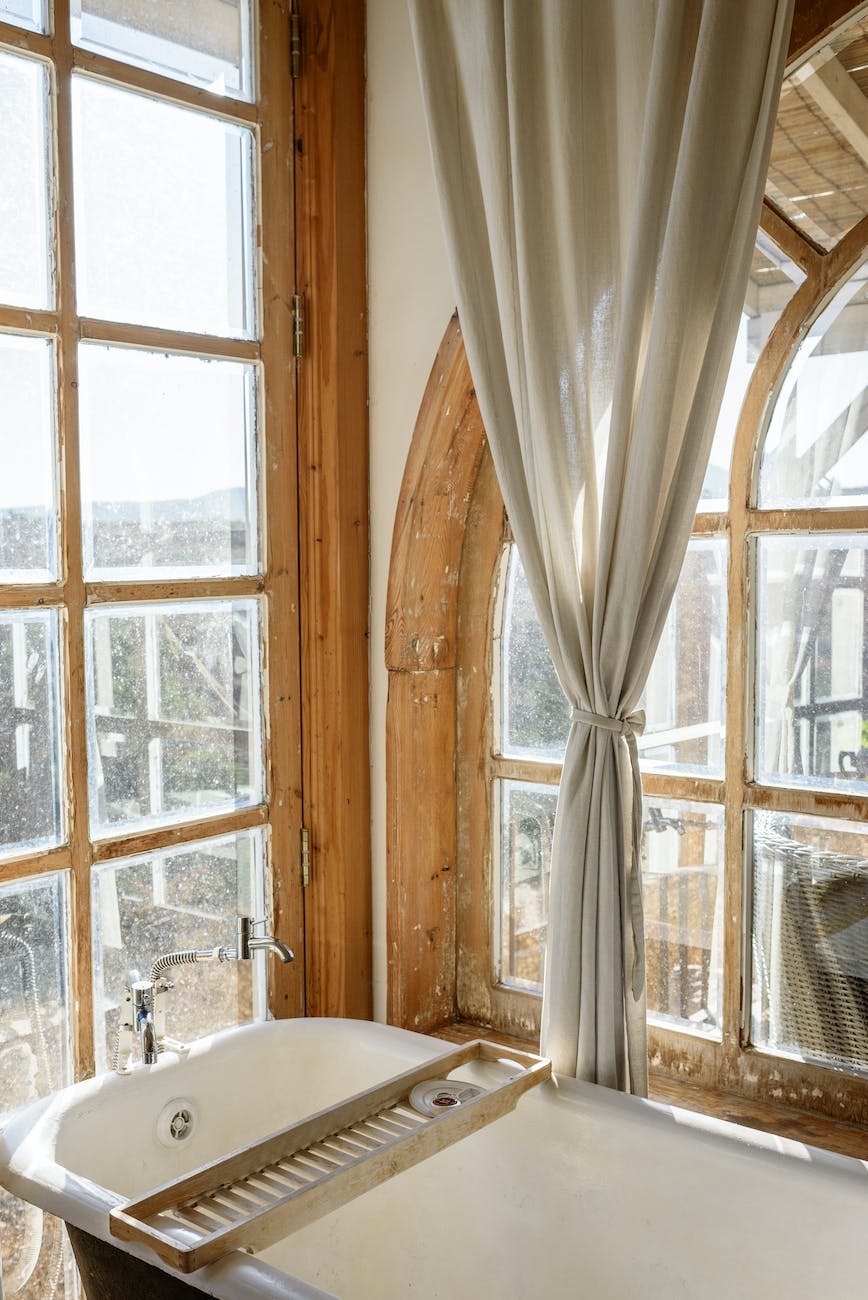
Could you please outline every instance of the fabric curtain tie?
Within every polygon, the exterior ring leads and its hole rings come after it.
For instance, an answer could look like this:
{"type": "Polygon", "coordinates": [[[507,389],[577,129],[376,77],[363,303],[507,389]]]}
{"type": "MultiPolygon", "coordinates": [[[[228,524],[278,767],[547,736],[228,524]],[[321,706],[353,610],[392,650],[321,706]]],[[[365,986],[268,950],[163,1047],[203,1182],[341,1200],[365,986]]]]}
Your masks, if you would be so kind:
{"type": "Polygon", "coordinates": [[[571,721],[576,721],[605,730],[622,735],[626,738],[633,737],[643,734],[646,720],[644,710],[638,710],[623,717],[611,717],[578,708],[574,705],[571,709],[571,721]]]}
{"type": "Polygon", "coordinates": [[[632,868],[629,874],[629,890],[631,921],[634,949],[631,985],[634,999],[638,999],[643,993],[645,974],[644,951],[644,927],[640,864],[643,827],[643,798],[637,739],[644,731],[646,719],[643,709],[621,717],[611,717],[571,706],[571,722],[577,722],[622,736],[627,744],[630,757],[633,790],[632,799],[632,868]]]}

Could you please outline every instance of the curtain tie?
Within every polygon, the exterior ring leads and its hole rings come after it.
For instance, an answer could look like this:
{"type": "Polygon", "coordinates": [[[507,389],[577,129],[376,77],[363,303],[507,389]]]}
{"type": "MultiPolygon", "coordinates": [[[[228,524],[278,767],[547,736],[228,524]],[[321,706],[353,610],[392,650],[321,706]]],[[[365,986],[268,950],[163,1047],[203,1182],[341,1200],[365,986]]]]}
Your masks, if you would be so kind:
{"type": "Polygon", "coordinates": [[[634,999],[638,1000],[644,990],[645,974],[644,926],[640,865],[643,824],[643,798],[637,739],[644,731],[646,718],[642,709],[622,717],[611,717],[571,706],[571,721],[581,723],[622,736],[628,745],[632,776],[632,860],[628,883],[634,951],[631,985],[634,999]]]}
{"type": "Polygon", "coordinates": [[[577,721],[622,735],[626,738],[643,734],[645,726],[645,714],[643,710],[638,710],[623,717],[611,717],[599,714],[572,706],[571,711],[571,721],[577,721]]]}

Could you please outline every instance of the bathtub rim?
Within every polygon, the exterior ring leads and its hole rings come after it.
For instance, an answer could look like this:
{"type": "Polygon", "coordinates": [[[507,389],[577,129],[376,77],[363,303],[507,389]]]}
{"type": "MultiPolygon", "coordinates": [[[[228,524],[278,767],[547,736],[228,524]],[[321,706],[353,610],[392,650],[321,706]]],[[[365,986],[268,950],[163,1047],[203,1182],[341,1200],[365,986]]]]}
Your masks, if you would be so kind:
{"type": "MultiPolygon", "coordinates": [[[[67,1168],[52,1157],[64,1114],[92,1103],[107,1087],[146,1091],[152,1077],[178,1072],[180,1079],[185,1065],[230,1044],[234,1047],[246,1037],[334,1034],[335,1028],[351,1048],[353,1042],[382,1048],[394,1055],[383,1076],[449,1050],[444,1040],[372,1021],[314,1017],[256,1022],[226,1029],[197,1041],[182,1055],[166,1052],[155,1067],[137,1067],[125,1078],[106,1074],[74,1084],[0,1119],[0,1183],[12,1193],[125,1252],[129,1253],[173,1276],[202,1287],[203,1293],[230,1300],[325,1300],[331,1294],[239,1250],[189,1276],[165,1266],[146,1246],[118,1241],[109,1231],[108,1211],[126,1198],[67,1168]]],[[[543,1102],[618,1115],[632,1126],[640,1123],[649,1133],[656,1130],[656,1140],[674,1131],[699,1149],[744,1148],[755,1158],[803,1170],[809,1161],[816,1176],[857,1183],[864,1194],[868,1163],[681,1108],[619,1093],[591,1083],[560,1077],[531,1091],[521,1105],[543,1102]]]]}

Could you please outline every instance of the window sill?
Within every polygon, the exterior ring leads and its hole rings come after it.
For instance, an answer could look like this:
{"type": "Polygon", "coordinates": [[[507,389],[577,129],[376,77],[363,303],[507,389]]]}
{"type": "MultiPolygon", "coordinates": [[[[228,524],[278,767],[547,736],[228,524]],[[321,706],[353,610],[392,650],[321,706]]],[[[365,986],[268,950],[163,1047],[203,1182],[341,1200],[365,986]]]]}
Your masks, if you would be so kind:
{"type": "MultiPolygon", "coordinates": [[[[868,1160],[868,1132],[861,1127],[794,1109],[746,1099],[730,1093],[716,1092],[690,1083],[677,1083],[666,1077],[651,1073],[648,1096],[653,1101],[706,1115],[857,1159],[868,1160]]],[[[519,1050],[537,1050],[533,1042],[464,1021],[452,1021],[427,1031],[431,1036],[458,1043],[468,1042],[480,1037],[519,1050]]]]}

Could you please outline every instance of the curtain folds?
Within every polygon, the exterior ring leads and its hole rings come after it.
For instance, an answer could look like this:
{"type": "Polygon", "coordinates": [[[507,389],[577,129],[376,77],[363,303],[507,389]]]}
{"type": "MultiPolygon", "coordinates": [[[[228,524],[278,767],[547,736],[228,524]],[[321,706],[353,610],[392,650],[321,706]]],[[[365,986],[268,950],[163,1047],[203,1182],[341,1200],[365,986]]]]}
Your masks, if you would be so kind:
{"type": "Polygon", "coordinates": [[[635,741],[643,722],[635,713],[676,584],[697,504],[747,281],[791,19],[789,0],[409,0],[437,181],[467,352],[501,488],[554,666],[574,710],[561,783],[553,852],[542,1044],[559,1072],[642,1093],[647,1087],[643,932],[638,847],[642,806],[635,741]]]}

